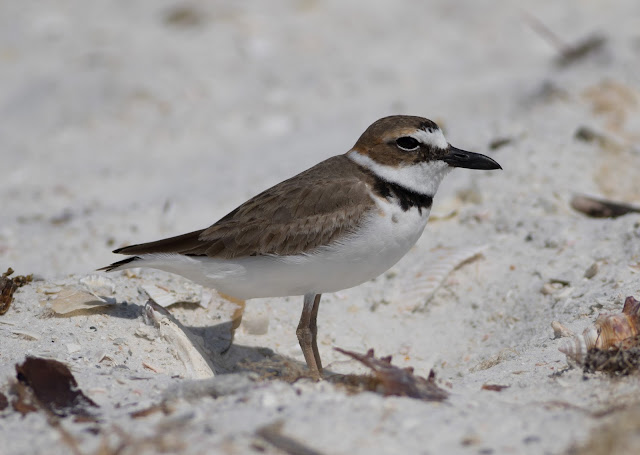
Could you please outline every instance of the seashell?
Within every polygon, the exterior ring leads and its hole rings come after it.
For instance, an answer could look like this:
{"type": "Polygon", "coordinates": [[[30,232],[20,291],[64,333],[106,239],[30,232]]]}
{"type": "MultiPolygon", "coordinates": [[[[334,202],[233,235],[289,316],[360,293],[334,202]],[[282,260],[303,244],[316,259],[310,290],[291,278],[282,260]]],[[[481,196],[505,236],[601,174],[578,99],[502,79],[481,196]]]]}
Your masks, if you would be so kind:
{"type": "Polygon", "coordinates": [[[551,326],[554,331],[554,338],[561,338],[574,336],[574,332],[567,327],[563,324],[558,321],[552,321],[551,326]]]}
{"type": "Polygon", "coordinates": [[[481,255],[488,247],[488,245],[483,245],[454,249],[449,249],[442,251],[430,258],[429,264],[423,269],[415,273],[402,274],[405,279],[396,280],[394,296],[390,299],[394,302],[399,302],[415,311],[428,302],[450,273],[464,264],[481,255]]]}
{"type": "Polygon", "coordinates": [[[558,350],[566,355],[569,360],[582,364],[586,357],[588,350],[587,343],[583,333],[580,335],[574,335],[564,339],[559,345],[558,350]]]}
{"type": "Polygon", "coordinates": [[[92,293],[102,296],[113,296],[115,292],[116,288],[115,282],[111,279],[105,276],[97,274],[93,274],[82,277],[78,282],[83,285],[92,293]]]}
{"type": "Polygon", "coordinates": [[[602,350],[617,349],[628,349],[633,346],[637,346],[635,340],[640,331],[640,302],[632,296],[626,298],[622,313],[616,314],[600,314],[596,320],[594,326],[586,328],[581,335],[574,335],[562,341],[558,349],[565,354],[568,358],[581,364],[583,363],[588,351],[593,348],[602,350]]]}
{"type": "Polygon", "coordinates": [[[62,288],[62,289],[50,303],[50,308],[57,314],[67,314],[74,311],[91,309],[102,306],[111,305],[112,303],[94,294],[78,288],[70,286],[62,288]]]}
{"type": "Polygon", "coordinates": [[[590,279],[594,277],[598,272],[599,268],[598,262],[594,262],[590,267],[585,270],[584,275],[585,278],[590,279]]]}
{"type": "Polygon", "coordinates": [[[187,288],[174,289],[162,288],[154,284],[146,284],[139,287],[151,298],[151,299],[159,305],[165,308],[174,304],[181,303],[193,303],[198,304],[203,301],[202,288],[198,289],[185,289],[187,288]]]}
{"type": "Polygon", "coordinates": [[[639,333],[640,325],[640,302],[632,296],[627,297],[621,314],[601,315],[597,318],[595,324],[598,334],[595,342],[594,347],[605,350],[616,346],[624,340],[635,336],[639,333]]]}
{"type": "Polygon", "coordinates": [[[40,335],[34,332],[27,331],[18,329],[15,329],[10,332],[22,338],[29,340],[34,340],[36,341],[40,339],[40,335]]]}

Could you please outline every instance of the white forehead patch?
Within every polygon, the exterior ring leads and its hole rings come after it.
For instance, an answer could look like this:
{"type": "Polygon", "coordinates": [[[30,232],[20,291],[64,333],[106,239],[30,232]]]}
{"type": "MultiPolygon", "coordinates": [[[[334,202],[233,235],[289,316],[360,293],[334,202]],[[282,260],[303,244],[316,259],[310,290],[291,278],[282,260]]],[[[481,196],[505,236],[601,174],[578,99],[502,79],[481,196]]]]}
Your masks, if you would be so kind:
{"type": "Polygon", "coordinates": [[[413,134],[409,135],[423,144],[436,148],[443,149],[447,149],[449,145],[440,129],[434,129],[430,131],[426,131],[422,129],[418,129],[413,134]]]}

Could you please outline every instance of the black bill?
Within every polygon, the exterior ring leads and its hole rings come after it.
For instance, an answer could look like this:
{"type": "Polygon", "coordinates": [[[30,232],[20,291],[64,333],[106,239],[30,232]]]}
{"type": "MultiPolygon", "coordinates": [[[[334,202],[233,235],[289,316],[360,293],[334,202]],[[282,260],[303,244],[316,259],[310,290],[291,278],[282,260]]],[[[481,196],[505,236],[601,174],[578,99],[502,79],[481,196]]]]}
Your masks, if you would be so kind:
{"type": "Polygon", "coordinates": [[[485,155],[466,151],[450,146],[449,145],[448,154],[442,159],[452,167],[456,167],[472,169],[485,170],[502,169],[500,165],[493,159],[485,155]]]}

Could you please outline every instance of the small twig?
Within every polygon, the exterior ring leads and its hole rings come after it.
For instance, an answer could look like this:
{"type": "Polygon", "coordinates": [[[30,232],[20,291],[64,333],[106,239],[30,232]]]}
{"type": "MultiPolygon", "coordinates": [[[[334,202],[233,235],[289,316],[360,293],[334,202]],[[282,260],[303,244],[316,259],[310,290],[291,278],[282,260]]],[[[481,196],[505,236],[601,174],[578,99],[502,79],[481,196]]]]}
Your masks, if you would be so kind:
{"type": "Polygon", "coordinates": [[[599,34],[593,34],[580,41],[574,45],[569,45],[564,41],[539,19],[527,12],[523,12],[523,16],[535,32],[536,32],[550,43],[557,49],[559,56],[556,63],[561,66],[565,66],[574,62],[601,48],[606,43],[606,38],[599,34]]]}
{"type": "Polygon", "coordinates": [[[569,46],[555,33],[539,19],[531,14],[525,11],[523,15],[526,21],[527,21],[534,31],[544,38],[556,48],[560,54],[564,54],[569,46]]]}

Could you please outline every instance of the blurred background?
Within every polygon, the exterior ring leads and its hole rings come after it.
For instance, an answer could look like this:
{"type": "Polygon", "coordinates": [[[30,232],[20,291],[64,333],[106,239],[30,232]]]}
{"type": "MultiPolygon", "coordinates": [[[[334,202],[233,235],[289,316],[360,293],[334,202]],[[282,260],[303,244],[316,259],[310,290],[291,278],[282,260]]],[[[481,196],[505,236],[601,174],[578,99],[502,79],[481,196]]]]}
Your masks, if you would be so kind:
{"type": "MultiPolygon", "coordinates": [[[[0,2],[0,267],[12,266],[19,273],[61,275],[95,269],[115,260],[110,250],[120,246],[206,227],[249,197],[327,157],[347,151],[371,122],[385,115],[401,113],[426,116],[442,125],[450,142],[459,147],[485,153],[497,137],[527,137],[528,143],[516,153],[496,155],[515,185],[526,180],[527,172],[543,164],[525,160],[521,154],[532,154],[539,139],[555,135],[560,143],[573,140],[577,112],[558,104],[556,114],[534,126],[522,114],[553,98],[585,102],[579,93],[606,80],[613,67],[616,71],[617,94],[625,116],[588,117],[621,138],[626,130],[638,130],[638,116],[625,115],[638,104],[640,41],[640,2],[592,0],[515,2],[506,0],[428,1],[292,1],[144,1],[18,0],[0,2]],[[579,46],[585,46],[585,56],[570,57],[579,46]],[[570,127],[562,127],[569,116],[574,120],[570,127]]],[[[442,192],[453,192],[469,174],[455,175],[442,192]]]]}

